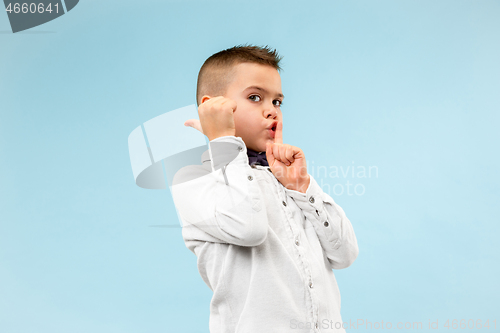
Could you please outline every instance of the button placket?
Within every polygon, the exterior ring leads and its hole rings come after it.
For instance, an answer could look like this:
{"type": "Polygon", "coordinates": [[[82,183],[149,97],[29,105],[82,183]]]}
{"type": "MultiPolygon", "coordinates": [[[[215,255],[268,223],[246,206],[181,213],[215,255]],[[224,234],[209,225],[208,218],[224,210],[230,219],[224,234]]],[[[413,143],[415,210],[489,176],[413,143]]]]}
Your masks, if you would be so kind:
{"type": "MultiPolygon", "coordinates": [[[[313,323],[318,319],[314,318],[318,315],[315,315],[316,301],[315,291],[314,291],[313,287],[310,263],[307,258],[307,253],[303,253],[304,250],[305,252],[307,248],[299,247],[300,243],[299,238],[300,233],[297,228],[299,227],[290,222],[293,220],[292,213],[289,209],[284,209],[285,214],[287,218],[287,223],[290,228],[291,235],[294,242],[296,246],[298,257],[300,261],[303,272],[309,281],[309,296],[311,301],[312,307],[312,311],[313,323]]],[[[278,197],[282,199],[282,204],[284,207],[288,207],[286,200],[287,195],[286,194],[279,185],[279,181],[274,177],[274,182],[280,195],[278,197]]],[[[271,172],[270,167],[268,170],[271,172]]]]}
{"type": "Polygon", "coordinates": [[[321,218],[321,214],[322,215],[318,209],[320,209],[320,206],[319,208],[318,203],[314,204],[316,201],[314,197],[315,196],[311,196],[308,201],[310,202],[315,210],[316,214],[318,218],[321,218]]]}
{"type": "MultiPolygon", "coordinates": [[[[306,284],[309,288],[309,296],[311,301],[312,309],[311,314],[313,318],[313,322],[316,321],[314,313],[315,313],[316,296],[314,294],[315,292],[313,288],[312,277],[312,273],[310,269],[310,263],[307,257],[307,253],[302,251],[307,251],[307,248],[301,247],[300,248],[301,242],[299,241],[300,233],[297,225],[292,224],[288,218],[287,220],[289,223],[290,230],[293,236],[293,240],[295,244],[297,249],[300,262],[301,262],[302,270],[305,274],[309,283],[306,282],[306,284]]],[[[285,211],[288,217],[291,219],[291,213],[287,208],[285,211]]],[[[282,200],[283,206],[287,206],[286,200],[282,200]]],[[[285,195],[286,198],[286,192],[285,195]]]]}

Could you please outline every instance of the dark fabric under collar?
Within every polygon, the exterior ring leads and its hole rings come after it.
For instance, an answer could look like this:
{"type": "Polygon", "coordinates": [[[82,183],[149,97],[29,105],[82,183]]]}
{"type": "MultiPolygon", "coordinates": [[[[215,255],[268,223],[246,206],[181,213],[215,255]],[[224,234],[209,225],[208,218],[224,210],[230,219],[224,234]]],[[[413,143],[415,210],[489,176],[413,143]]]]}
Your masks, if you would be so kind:
{"type": "Polygon", "coordinates": [[[266,152],[258,152],[251,149],[247,148],[247,153],[249,161],[249,164],[252,165],[256,164],[264,166],[269,166],[267,159],[266,152]]]}

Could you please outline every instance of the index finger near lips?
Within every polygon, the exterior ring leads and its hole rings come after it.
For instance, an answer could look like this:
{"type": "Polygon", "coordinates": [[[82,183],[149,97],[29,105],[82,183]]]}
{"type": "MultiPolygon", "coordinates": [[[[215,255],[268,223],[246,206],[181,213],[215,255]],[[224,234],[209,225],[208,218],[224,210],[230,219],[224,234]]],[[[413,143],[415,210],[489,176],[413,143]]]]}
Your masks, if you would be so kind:
{"type": "Polygon", "coordinates": [[[276,128],[275,139],[274,143],[279,143],[279,144],[283,143],[282,133],[282,129],[283,125],[282,121],[280,120],[277,125],[276,128]]]}

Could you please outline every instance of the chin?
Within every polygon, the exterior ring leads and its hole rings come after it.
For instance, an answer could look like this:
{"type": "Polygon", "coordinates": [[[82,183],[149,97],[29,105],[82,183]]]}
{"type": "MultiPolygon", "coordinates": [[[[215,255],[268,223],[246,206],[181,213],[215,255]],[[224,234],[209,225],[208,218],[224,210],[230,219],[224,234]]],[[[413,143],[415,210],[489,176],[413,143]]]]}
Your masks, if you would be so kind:
{"type": "Polygon", "coordinates": [[[261,145],[260,145],[258,150],[257,151],[267,152],[266,151],[266,142],[274,143],[273,142],[275,141],[271,140],[267,140],[261,145]]]}
{"type": "MultiPolygon", "coordinates": [[[[254,145],[255,149],[251,148],[249,149],[252,149],[258,152],[266,152],[266,144],[267,142],[272,143],[274,143],[274,139],[269,138],[265,138],[265,139],[259,142],[254,142],[253,147],[254,145]]],[[[248,144],[247,147],[248,149],[248,144]]]]}

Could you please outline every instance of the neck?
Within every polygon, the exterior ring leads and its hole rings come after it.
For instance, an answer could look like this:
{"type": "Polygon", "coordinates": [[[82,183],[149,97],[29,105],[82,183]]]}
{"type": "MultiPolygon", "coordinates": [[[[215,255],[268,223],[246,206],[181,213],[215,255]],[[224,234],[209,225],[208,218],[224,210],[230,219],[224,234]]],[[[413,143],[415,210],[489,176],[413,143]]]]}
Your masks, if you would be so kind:
{"type": "Polygon", "coordinates": [[[266,151],[261,151],[250,148],[247,147],[247,150],[252,151],[258,153],[262,153],[266,151]]]}

